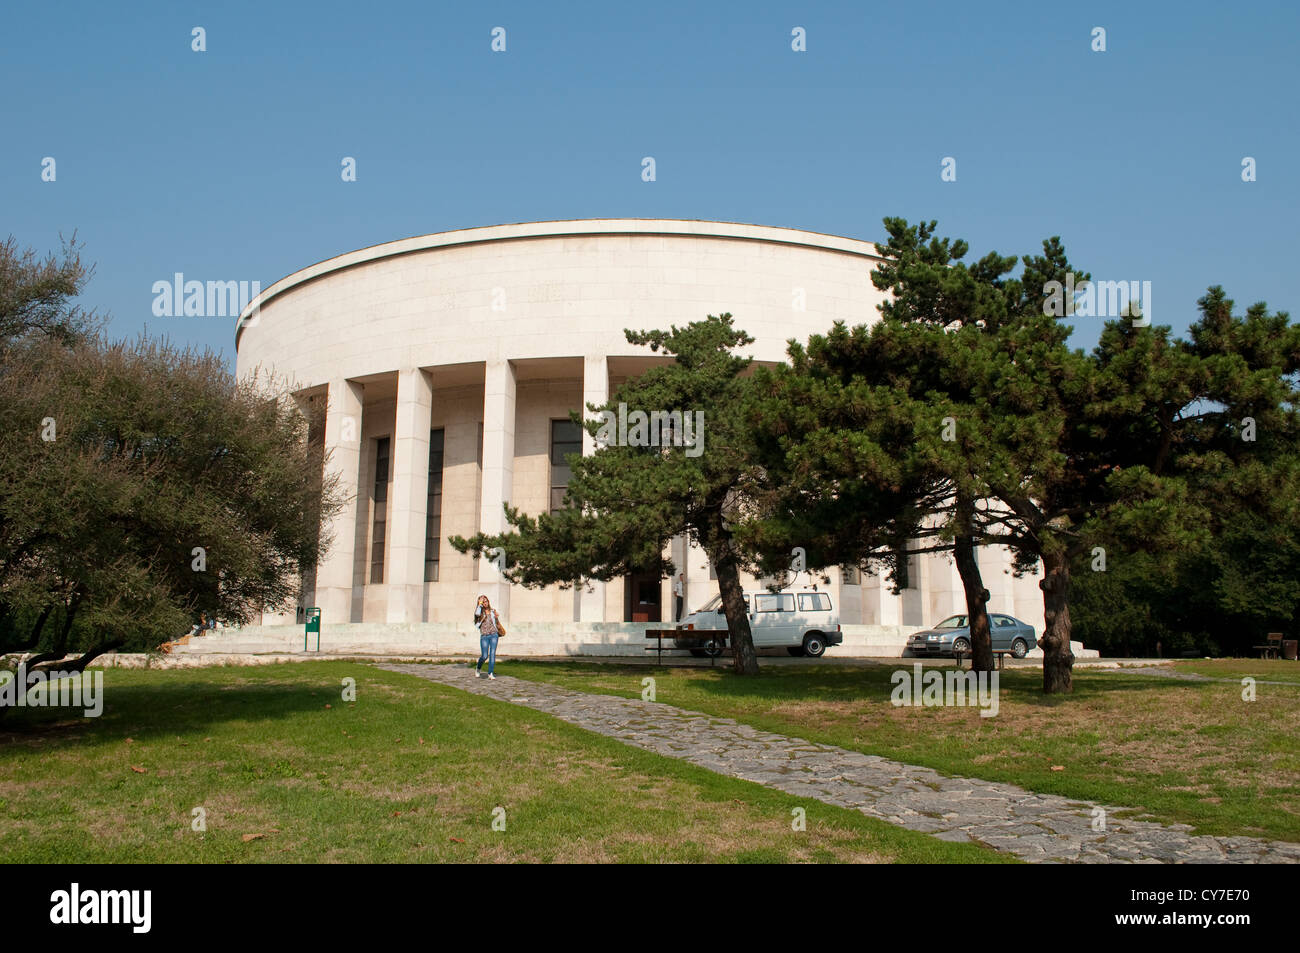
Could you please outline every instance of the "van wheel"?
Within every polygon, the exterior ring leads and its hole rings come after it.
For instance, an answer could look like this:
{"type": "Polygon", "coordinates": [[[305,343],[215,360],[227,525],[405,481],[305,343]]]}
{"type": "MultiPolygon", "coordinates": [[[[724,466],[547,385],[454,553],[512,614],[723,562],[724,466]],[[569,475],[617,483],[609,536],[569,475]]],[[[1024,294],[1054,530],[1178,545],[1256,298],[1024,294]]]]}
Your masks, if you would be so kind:
{"type": "Polygon", "coordinates": [[[708,656],[714,658],[720,657],[723,653],[723,645],[721,641],[716,639],[710,639],[702,651],[708,656]]]}
{"type": "Polygon", "coordinates": [[[790,656],[797,657],[804,657],[805,652],[802,646],[788,646],[787,651],[790,656]]]}
{"type": "Polygon", "coordinates": [[[815,658],[821,657],[824,653],[826,646],[820,633],[809,633],[804,637],[802,650],[803,654],[815,658]]]}
{"type": "Polygon", "coordinates": [[[1028,652],[1028,646],[1024,639],[1017,638],[1013,643],[1012,648],[1012,653],[1014,658],[1019,659],[1025,658],[1028,652]]]}

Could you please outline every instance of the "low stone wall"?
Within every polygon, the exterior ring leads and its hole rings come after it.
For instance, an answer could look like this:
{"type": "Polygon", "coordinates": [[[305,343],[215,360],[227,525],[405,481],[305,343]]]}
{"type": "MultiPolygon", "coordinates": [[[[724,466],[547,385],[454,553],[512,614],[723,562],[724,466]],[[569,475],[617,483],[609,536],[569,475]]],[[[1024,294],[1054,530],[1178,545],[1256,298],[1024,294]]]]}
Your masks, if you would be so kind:
{"type": "MultiPolygon", "coordinates": [[[[361,623],[324,623],[320,638],[320,654],[396,655],[422,657],[457,656],[478,653],[478,633],[470,624],[434,623],[406,624],[361,623]]],[[[656,641],[645,636],[647,630],[665,627],[655,623],[517,623],[510,626],[498,649],[503,656],[523,657],[550,656],[644,657],[656,641]]],[[[189,644],[175,647],[173,655],[212,654],[258,655],[303,652],[304,646],[303,625],[250,626],[194,638],[189,644]]],[[[902,658],[908,636],[920,627],[865,625],[843,625],[844,644],[829,648],[827,654],[838,657],[902,658]]],[[[1077,658],[1095,658],[1099,655],[1076,642],[1071,645],[1077,658]]],[[[305,648],[314,652],[317,643],[314,634],[305,648]]],[[[1041,657],[1041,650],[1034,648],[1029,657],[1041,657]]]]}

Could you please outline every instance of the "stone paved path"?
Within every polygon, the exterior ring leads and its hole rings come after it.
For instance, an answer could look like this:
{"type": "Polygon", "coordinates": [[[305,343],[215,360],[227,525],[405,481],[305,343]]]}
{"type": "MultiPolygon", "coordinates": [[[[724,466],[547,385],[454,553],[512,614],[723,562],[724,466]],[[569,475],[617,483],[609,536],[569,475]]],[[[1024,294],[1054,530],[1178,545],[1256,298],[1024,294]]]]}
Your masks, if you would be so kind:
{"type": "Polygon", "coordinates": [[[944,776],[933,770],[761,730],[726,719],[641,700],[586,693],[505,676],[477,679],[469,665],[377,664],[378,668],[410,674],[470,692],[545,712],[580,727],[621,740],[627,744],[789,793],[860,811],[867,815],[948,841],[973,841],[1033,861],[1214,863],[1229,862],[1300,863],[1300,844],[1236,837],[1194,836],[1188,827],[1114,818],[1115,807],[1106,806],[1106,832],[1092,831],[1092,803],[1030,792],[1012,785],[944,776]]]}

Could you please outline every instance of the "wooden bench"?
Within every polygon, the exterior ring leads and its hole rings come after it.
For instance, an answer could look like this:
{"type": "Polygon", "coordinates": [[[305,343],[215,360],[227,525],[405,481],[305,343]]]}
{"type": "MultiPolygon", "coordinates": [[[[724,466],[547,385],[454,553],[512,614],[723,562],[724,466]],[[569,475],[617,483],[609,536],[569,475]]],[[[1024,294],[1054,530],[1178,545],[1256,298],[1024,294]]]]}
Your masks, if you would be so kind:
{"type": "MultiPolygon", "coordinates": [[[[693,648],[706,648],[710,642],[717,640],[720,646],[724,646],[727,634],[725,630],[656,629],[646,631],[646,639],[656,639],[656,644],[647,646],[647,651],[657,651],[658,661],[662,664],[662,651],[682,650],[689,651],[693,648]],[[662,642],[666,639],[696,643],[694,646],[679,646],[672,644],[665,649],[662,642]]],[[[717,656],[708,652],[711,668],[717,656]]]]}
{"type": "Polygon", "coordinates": [[[1271,657],[1275,659],[1280,658],[1280,650],[1282,645],[1283,633],[1279,632],[1271,632],[1267,634],[1267,640],[1266,644],[1260,645],[1255,645],[1253,648],[1261,653],[1261,658],[1266,659],[1271,657]]]}
{"type": "MultiPolygon", "coordinates": [[[[1013,650],[1009,649],[993,649],[992,651],[997,660],[997,666],[999,670],[1004,670],[1004,657],[1008,655],[1014,656],[1013,650]]],[[[953,657],[956,663],[957,669],[962,669],[962,664],[963,660],[972,658],[973,654],[973,650],[967,650],[961,652],[954,650],[953,657]]]]}

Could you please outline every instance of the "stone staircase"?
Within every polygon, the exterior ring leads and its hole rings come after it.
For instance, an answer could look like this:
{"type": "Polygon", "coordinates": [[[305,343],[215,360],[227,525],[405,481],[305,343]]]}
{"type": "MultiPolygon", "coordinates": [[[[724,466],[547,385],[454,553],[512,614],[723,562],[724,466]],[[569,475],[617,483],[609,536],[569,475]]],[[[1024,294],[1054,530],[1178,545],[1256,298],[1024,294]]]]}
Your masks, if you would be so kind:
{"type": "MultiPolygon", "coordinates": [[[[470,624],[442,623],[397,624],[369,623],[323,624],[320,643],[320,655],[384,655],[422,657],[464,656],[478,654],[478,635],[470,624]]],[[[655,641],[645,638],[645,630],[665,627],[656,623],[564,623],[514,623],[500,643],[502,654],[517,657],[537,656],[644,657],[655,641]]],[[[228,654],[233,655],[290,654],[304,652],[303,625],[258,626],[232,628],[195,638],[173,650],[174,655],[228,654]]],[[[844,644],[827,649],[831,657],[900,658],[908,636],[919,627],[866,625],[844,625],[844,644]]],[[[1097,658],[1099,653],[1073,641],[1072,650],[1077,658],[1097,658]]],[[[306,651],[316,654],[316,638],[313,633],[306,651]]],[[[1028,657],[1041,657],[1042,651],[1034,648],[1028,657]]]]}

